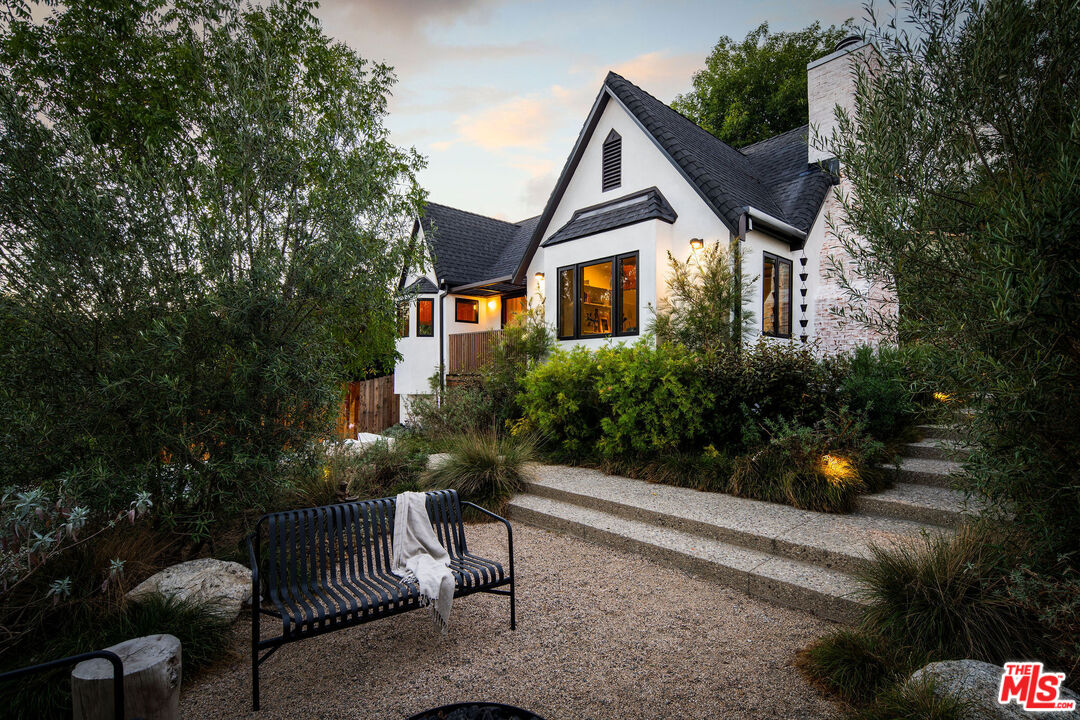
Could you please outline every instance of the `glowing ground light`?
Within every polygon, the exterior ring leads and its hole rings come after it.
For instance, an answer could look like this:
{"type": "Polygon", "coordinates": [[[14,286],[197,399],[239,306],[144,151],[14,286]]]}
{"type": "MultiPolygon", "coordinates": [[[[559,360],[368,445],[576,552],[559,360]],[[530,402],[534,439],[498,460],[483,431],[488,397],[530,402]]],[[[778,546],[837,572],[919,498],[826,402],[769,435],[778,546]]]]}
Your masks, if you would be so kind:
{"type": "Polygon", "coordinates": [[[934,399],[940,402],[948,402],[951,398],[950,394],[938,391],[933,394],[934,399]]]}
{"type": "Polygon", "coordinates": [[[852,478],[855,473],[854,469],[851,464],[847,459],[827,454],[821,457],[820,464],[820,470],[832,484],[841,484],[852,478]]]}

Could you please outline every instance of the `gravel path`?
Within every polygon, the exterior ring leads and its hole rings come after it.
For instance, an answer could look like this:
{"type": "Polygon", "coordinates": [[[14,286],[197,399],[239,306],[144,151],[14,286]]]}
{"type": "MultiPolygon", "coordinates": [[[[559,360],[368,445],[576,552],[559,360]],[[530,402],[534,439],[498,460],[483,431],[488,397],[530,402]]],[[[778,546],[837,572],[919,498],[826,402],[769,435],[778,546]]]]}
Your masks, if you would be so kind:
{"type": "MultiPolygon", "coordinates": [[[[342,718],[399,720],[427,708],[453,702],[481,699],[521,706],[552,720],[568,718],[834,718],[838,711],[803,680],[791,663],[794,652],[832,627],[829,623],[798,611],[771,606],[743,594],[627,553],[520,524],[515,526],[516,565],[518,572],[518,630],[510,632],[506,598],[478,594],[455,601],[449,636],[440,639],[426,611],[411,612],[283,647],[262,666],[262,711],[251,714],[247,629],[242,617],[237,633],[238,660],[205,674],[186,688],[180,704],[183,718],[342,718]]],[[[470,549],[487,557],[505,559],[505,532],[500,525],[468,526],[470,549]]],[[[266,619],[265,634],[273,633],[272,618],[266,619]]]]}

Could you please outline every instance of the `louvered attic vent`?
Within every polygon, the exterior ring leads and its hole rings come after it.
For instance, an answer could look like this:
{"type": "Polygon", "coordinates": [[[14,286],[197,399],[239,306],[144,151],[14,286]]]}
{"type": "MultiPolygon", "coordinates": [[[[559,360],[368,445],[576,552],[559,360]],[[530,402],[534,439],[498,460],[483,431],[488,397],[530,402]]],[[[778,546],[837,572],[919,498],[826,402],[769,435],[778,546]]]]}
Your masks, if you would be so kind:
{"type": "Polygon", "coordinates": [[[603,144],[602,191],[618,188],[621,184],[621,137],[612,129],[603,144]]]}

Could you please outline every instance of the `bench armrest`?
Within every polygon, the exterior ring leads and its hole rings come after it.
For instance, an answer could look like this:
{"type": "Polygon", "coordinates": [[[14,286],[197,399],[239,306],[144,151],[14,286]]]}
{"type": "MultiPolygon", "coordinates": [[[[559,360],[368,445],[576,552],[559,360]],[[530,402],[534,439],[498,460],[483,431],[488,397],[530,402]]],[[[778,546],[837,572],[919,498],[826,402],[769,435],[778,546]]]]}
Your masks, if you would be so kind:
{"type": "Polygon", "coordinates": [[[462,507],[470,507],[504,524],[506,528],[508,536],[509,569],[511,578],[514,576],[514,567],[513,544],[512,528],[508,520],[474,503],[462,500],[460,503],[462,507]]]}
{"type": "Polygon", "coordinates": [[[254,543],[257,534],[253,532],[246,536],[245,540],[248,550],[250,567],[252,574],[252,584],[253,594],[252,599],[253,609],[258,607],[257,602],[260,600],[261,590],[259,574],[259,564],[254,543]]]}

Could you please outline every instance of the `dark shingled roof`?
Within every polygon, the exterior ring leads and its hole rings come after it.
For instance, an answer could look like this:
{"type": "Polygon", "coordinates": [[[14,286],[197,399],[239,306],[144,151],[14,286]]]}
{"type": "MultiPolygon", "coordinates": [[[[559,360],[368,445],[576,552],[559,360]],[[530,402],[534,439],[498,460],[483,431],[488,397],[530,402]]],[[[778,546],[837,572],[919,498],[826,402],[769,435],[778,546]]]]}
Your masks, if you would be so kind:
{"type": "Polygon", "coordinates": [[[806,233],[829,188],[834,183],[833,177],[818,166],[807,163],[806,127],[787,132],[738,151],[716,138],[694,123],[614,72],[609,72],[604,84],[631,112],[704,195],[731,228],[737,227],[740,213],[749,205],[791,225],[806,233]]]}
{"type": "Polygon", "coordinates": [[[526,250],[539,217],[531,218],[515,224],[429,202],[420,221],[434,258],[436,277],[453,287],[506,277],[513,274],[526,250]]]}
{"type": "Polygon", "coordinates": [[[652,219],[660,219],[670,223],[676,222],[677,216],[674,210],[655,186],[647,190],[634,193],[597,205],[577,210],[566,224],[544,242],[543,247],[652,219]]]}
{"type": "Polygon", "coordinates": [[[431,280],[426,277],[421,277],[416,280],[403,289],[405,293],[428,294],[433,294],[439,292],[438,288],[431,280]]]}

